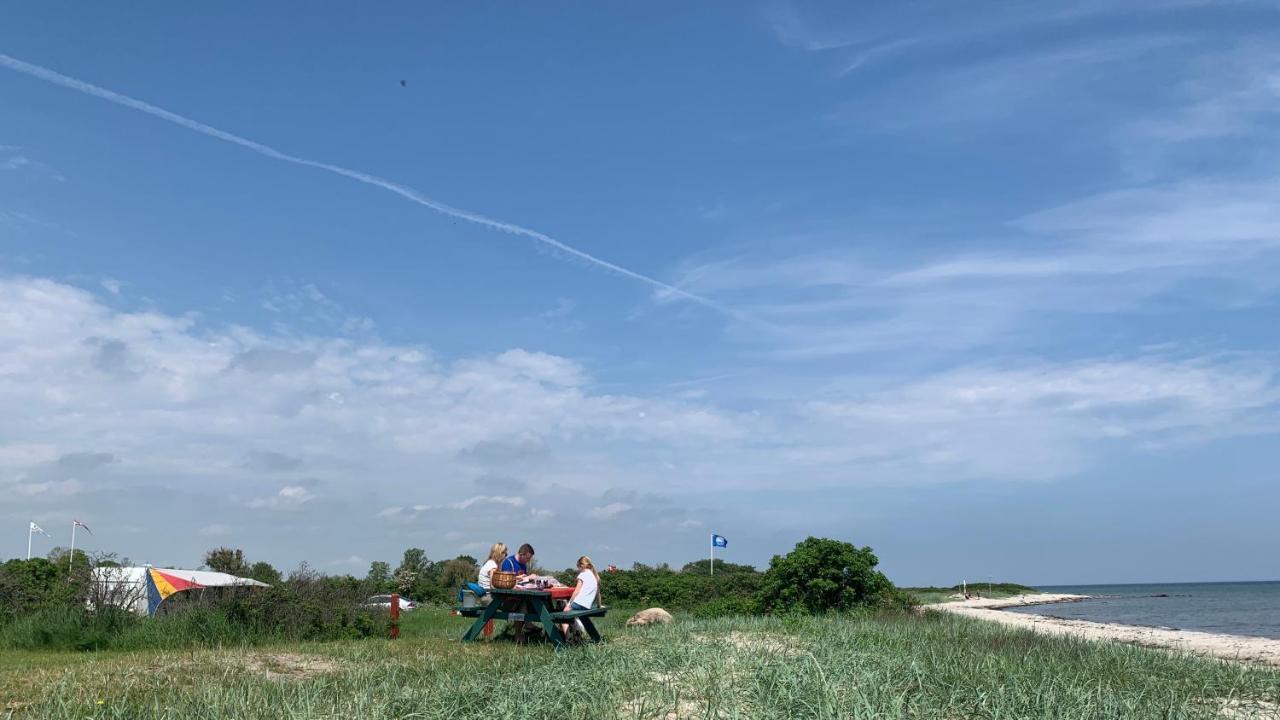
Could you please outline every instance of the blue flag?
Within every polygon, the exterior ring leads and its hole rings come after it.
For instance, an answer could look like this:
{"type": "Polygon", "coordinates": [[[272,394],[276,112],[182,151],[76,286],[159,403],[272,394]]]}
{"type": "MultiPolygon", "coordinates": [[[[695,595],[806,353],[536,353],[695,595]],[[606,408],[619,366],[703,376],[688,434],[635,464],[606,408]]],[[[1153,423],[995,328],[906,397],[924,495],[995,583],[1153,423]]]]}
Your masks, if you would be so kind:
{"type": "Polygon", "coordinates": [[[711,542],[713,547],[719,547],[723,548],[727,547],[728,543],[727,539],[720,535],[712,533],[711,538],[711,542]]]}

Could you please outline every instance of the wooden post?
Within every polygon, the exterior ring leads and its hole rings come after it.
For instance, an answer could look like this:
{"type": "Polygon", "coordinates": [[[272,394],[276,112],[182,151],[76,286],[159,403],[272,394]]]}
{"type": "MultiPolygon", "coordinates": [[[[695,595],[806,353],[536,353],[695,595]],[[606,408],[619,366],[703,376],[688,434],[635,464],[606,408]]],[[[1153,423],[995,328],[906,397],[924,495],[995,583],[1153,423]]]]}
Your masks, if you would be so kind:
{"type": "Polygon", "coordinates": [[[390,639],[394,640],[399,638],[399,634],[400,606],[398,593],[392,593],[390,599],[390,618],[391,622],[390,633],[390,639]]]}

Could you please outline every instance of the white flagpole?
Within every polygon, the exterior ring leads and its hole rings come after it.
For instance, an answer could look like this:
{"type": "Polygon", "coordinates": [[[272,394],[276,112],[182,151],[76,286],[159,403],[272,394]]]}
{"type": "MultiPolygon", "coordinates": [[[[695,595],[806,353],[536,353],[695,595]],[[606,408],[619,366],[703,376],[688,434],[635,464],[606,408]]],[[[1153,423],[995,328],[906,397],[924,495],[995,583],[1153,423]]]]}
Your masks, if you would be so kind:
{"type": "Polygon", "coordinates": [[[714,574],[714,546],[715,548],[714,533],[711,538],[710,561],[710,575],[713,576],[714,574]]]}
{"type": "Polygon", "coordinates": [[[73,530],[71,540],[71,548],[69,556],[69,573],[73,568],[76,530],[78,523],[73,520],[73,530]]]}
{"type": "Polygon", "coordinates": [[[34,529],[29,521],[28,542],[28,550],[26,558],[28,562],[31,558],[32,548],[32,537],[34,529]]]}

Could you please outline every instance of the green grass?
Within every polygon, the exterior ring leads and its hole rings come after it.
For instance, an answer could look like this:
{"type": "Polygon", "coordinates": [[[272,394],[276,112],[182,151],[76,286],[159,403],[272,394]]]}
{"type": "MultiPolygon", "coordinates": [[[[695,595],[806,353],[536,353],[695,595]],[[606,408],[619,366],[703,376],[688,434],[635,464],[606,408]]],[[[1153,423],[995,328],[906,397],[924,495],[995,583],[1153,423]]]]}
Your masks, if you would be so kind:
{"type": "Polygon", "coordinates": [[[911,718],[915,719],[1002,718],[1214,718],[1227,701],[1280,702],[1280,672],[1167,654],[1135,647],[1056,638],[942,614],[698,620],[683,616],[672,626],[626,629],[626,612],[612,612],[602,623],[606,644],[557,652],[546,646],[520,647],[505,641],[464,645],[458,641],[469,621],[438,610],[420,610],[405,617],[401,641],[374,640],[162,652],[0,652],[0,718],[457,718],[911,718]]]}
{"type": "MultiPolygon", "coordinates": [[[[977,592],[984,598],[1002,598],[1025,594],[1038,593],[1038,589],[1015,583],[971,583],[967,586],[971,593],[977,592]]],[[[962,586],[958,585],[949,588],[939,587],[926,587],[900,588],[921,604],[931,604],[950,601],[955,599],[951,596],[961,592],[962,586]]]]}

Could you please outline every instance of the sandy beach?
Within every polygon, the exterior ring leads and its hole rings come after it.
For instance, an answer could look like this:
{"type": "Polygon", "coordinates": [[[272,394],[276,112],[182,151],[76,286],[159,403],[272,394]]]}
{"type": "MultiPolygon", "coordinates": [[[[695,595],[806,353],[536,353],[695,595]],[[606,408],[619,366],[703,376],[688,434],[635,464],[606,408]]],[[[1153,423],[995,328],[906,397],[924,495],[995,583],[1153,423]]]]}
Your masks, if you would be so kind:
{"type": "Polygon", "coordinates": [[[1125,625],[1061,619],[1041,615],[1001,612],[1002,608],[1084,600],[1088,596],[1055,594],[1034,594],[995,599],[975,599],[936,604],[929,608],[1045,633],[1074,636],[1092,640],[1115,641],[1242,662],[1275,666],[1280,666],[1280,640],[1274,639],[1125,625]]]}

